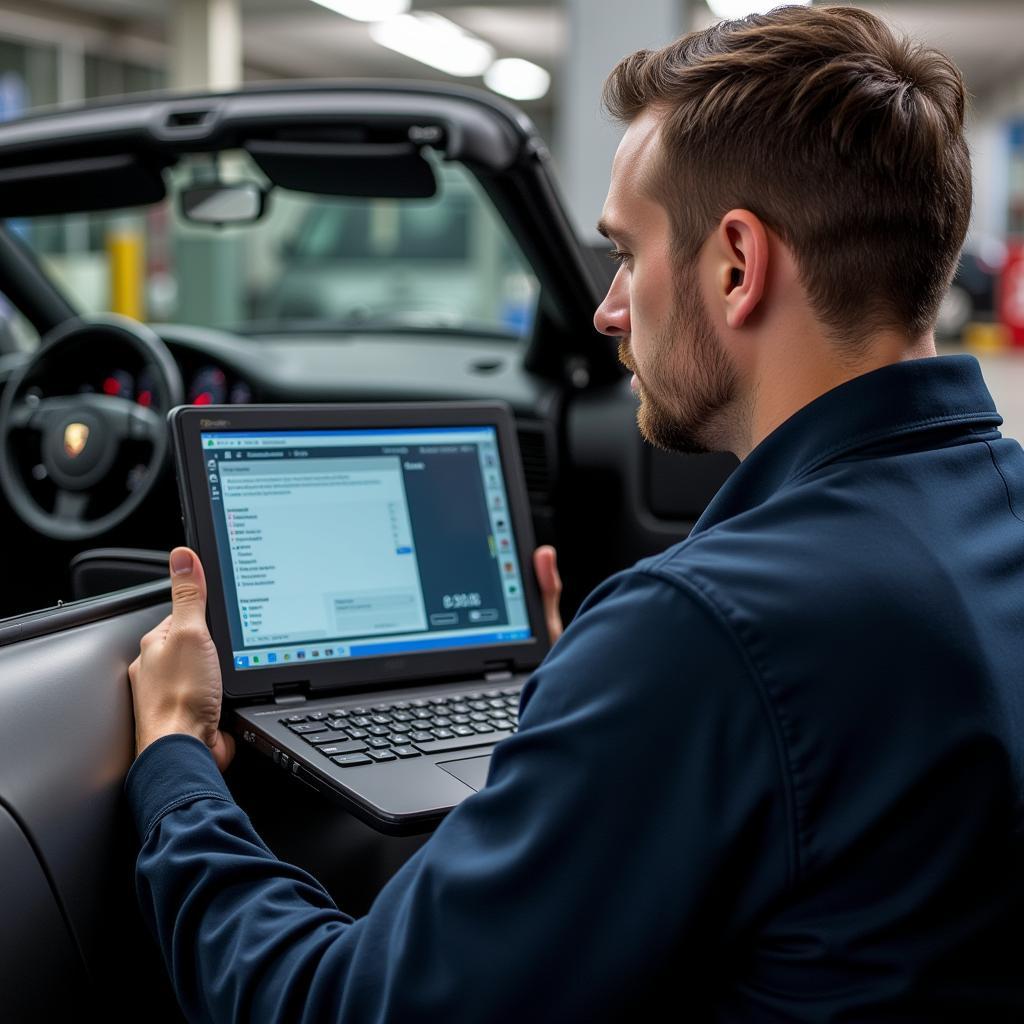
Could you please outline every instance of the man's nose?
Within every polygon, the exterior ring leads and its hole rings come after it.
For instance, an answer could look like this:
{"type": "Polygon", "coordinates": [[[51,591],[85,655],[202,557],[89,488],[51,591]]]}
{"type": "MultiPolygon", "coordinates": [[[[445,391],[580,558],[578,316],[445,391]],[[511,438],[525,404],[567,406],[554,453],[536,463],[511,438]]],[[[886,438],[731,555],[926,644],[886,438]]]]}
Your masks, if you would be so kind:
{"type": "Polygon", "coordinates": [[[614,337],[628,335],[630,330],[628,292],[624,289],[618,287],[618,274],[603,300],[595,312],[594,319],[594,326],[600,333],[614,337]]]}

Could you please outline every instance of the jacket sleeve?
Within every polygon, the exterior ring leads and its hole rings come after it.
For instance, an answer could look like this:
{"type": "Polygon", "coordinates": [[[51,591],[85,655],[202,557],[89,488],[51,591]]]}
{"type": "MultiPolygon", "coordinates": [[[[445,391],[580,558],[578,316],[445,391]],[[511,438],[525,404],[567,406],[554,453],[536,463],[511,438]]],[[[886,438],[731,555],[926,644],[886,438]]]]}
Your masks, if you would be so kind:
{"type": "Polygon", "coordinates": [[[459,804],[380,892],[367,916],[356,920],[337,909],[324,889],[305,871],[275,859],[232,798],[203,743],[188,736],[163,737],[140,755],[125,784],[142,840],[135,881],[143,913],[156,936],[183,1009],[191,1021],[529,1022],[607,1019],[663,976],[693,993],[706,986],[730,947],[789,884],[792,872],[785,782],[771,721],[757,681],[724,621],[701,596],[650,571],[629,570],[599,586],[522,691],[520,730],[495,748],[486,787],[459,804]]]}

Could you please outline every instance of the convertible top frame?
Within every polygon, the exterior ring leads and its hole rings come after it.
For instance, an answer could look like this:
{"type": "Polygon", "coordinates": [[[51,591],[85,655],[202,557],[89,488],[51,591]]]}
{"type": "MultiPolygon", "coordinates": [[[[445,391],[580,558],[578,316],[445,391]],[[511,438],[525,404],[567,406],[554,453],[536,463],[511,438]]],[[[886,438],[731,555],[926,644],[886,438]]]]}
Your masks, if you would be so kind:
{"type": "MultiPolygon", "coordinates": [[[[60,212],[61,196],[78,199],[84,187],[91,209],[123,207],[126,195],[154,201],[153,180],[185,154],[219,151],[267,140],[302,142],[338,139],[370,146],[403,138],[439,149],[447,159],[460,161],[475,175],[503,217],[541,282],[541,304],[524,363],[528,370],[550,378],[610,382],[622,376],[613,345],[593,329],[591,316],[602,295],[593,257],[575,234],[553,175],[550,154],[531,121],[517,108],[478,89],[418,83],[343,80],[294,84],[264,83],[233,92],[147,95],[123,101],[95,103],[38,114],[0,125],[0,179],[17,197],[20,215],[60,212]],[[81,188],[53,190],[72,173],[81,188]]],[[[71,304],[43,274],[26,273],[25,257],[9,236],[0,240],[0,272],[9,283],[8,293],[42,332],[59,322],[71,304]],[[39,300],[45,290],[52,296],[53,316],[39,300]]],[[[66,212],[82,208],[68,202],[66,212]]]]}

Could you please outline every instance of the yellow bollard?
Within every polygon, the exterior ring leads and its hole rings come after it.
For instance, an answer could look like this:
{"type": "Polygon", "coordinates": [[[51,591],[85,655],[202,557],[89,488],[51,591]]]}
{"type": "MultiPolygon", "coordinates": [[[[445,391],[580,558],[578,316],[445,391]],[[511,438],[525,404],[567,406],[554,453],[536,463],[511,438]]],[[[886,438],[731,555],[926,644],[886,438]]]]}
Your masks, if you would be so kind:
{"type": "Polygon", "coordinates": [[[145,316],[144,299],[144,240],[141,232],[124,227],[108,230],[106,241],[110,287],[110,311],[144,321],[145,316]]]}

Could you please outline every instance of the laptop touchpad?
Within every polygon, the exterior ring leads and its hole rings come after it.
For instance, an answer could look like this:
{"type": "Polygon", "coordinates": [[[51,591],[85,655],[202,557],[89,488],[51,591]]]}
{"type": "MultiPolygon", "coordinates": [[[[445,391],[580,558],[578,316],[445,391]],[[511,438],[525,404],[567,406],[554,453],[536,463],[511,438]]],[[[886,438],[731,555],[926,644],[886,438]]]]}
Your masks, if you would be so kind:
{"type": "Polygon", "coordinates": [[[459,780],[478,791],[484,788],[492,755],[488,755],[438,763],[439,766],[459,780]]]}

